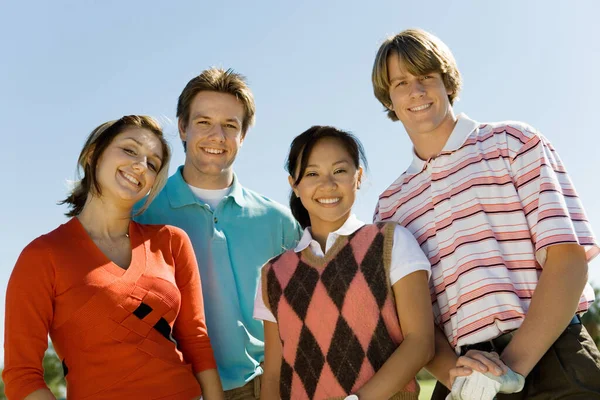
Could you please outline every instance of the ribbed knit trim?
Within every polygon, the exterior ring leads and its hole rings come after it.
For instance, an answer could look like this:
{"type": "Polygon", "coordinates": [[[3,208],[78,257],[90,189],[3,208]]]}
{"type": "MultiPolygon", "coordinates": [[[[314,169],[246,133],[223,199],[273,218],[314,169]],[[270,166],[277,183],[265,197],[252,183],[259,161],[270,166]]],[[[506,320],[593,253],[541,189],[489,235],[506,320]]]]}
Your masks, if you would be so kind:
{"type": "Polygon", "coordinates": [[[263,302],[266,308],[272,313],[270,302],[268,296],[267,278],[267,274],[269,269],[273,267],[271,263],[266,263],[261,269],[261,287],[262,291],[261,295],[262,295],[263,302]]]}
{"type": "MultiPolygon", "coordinates": [[[[419,391],[415,392],[409,392],[403,391],[397,393],[388,399],[391,400],[418,400],[419,396],[419,391]]],[[[343,400],[346,398],[342,396],[343,397],[335,397],[327,399],[328,400],[343,400]]]]}
{"type": "Polygon", "coordinates": [[[394,232],[397,224],[395,223],[385,223],[384,230],[384,241],[383,256],[383,260],[386,276],[390,276],[392,253],[394,236],[394,232]]]}
{"type": "Polygon", "coordinates": [[[348,236],[344,236],[340,235],[336,240],[333,245],[325,255],[324,257],[320,257],[314,254],[310,248],[310,246],[303,250],[300,254],[302,255],[302,259],[309,265],[316,268],[324,268],[329,262],[335,258],[338,254],[348,243],[348,236]]]}

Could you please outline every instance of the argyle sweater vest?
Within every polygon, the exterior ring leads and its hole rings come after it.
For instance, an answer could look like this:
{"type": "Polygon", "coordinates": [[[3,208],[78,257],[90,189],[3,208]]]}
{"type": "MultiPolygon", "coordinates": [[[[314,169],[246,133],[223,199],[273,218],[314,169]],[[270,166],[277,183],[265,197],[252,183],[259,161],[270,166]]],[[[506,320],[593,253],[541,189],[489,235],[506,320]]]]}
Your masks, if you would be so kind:
{"type": "MultiPolygon", "coordinates": [[[[288,251],[272,259],[262,268],[263,301],[277,319],[282,347],[282,361],[280,379],[280,399],[341,399],[361,388],[381,367],[403,340],[389,278],[395,223],[381,223],[364,226],[348,236],[340,236],[323,259],[314,255],[309,247],[299,253],[288,251]]],[[[418,399],[419,386],[414,378],[404,390],[394,395],[392,399],[418,399]]]]}

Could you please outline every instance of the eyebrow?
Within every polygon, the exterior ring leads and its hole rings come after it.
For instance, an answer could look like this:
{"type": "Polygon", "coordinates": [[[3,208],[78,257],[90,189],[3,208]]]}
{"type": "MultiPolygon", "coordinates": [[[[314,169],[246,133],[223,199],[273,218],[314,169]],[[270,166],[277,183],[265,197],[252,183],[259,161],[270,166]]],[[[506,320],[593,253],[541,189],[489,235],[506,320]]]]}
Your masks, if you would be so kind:
{"type": "MultiPolygon", "coordinates": [[[[132,137],[127,137],[123,139],[125,140],[129,140],[133,141],[141,147],[143,147],[143,144],[139,141],[136,139],[132,137]]],[[[160,161],[162,165],[162,158],[157,155],[157,154],[153,152],[152,154],[152,158],[153,157],[160,161]]]]}
{"type": "MultiPolygon", "coordinates": [[[[193,115],[192,116],[191,120],[195,120],[201,118],[212,119],[214,119],[210,117],[203,114],[198,113],[193,115]]],[[[227,118],[226,121],[229,122],[233,121],[239,124],[241,124],[240,120],[236,117],[231,117],[233,118],[227,118]]]]}
{"type": "MultiPolygon", "coordinates": [[[[350,162],[346,160],[341,160],[332,164],[332,166],[335,166],[339,164],[350,164],[350,162]]],[[[318,167],[318,165],[314,164],[310,164],[306,166],[307,168],[310,167],[318,167]]]]}

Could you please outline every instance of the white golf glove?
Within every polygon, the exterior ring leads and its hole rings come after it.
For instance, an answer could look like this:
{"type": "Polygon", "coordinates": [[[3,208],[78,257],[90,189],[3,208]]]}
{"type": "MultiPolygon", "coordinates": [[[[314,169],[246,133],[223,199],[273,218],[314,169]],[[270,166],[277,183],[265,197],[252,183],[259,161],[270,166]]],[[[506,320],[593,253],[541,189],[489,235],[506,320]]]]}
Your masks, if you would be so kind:
{"type": "Polygon", "coordinates": [[[447,396],[446,400],[493,400],[497,393],[514,393],[519,392],[523,389],[525,381],[524,377],[517,373],[509,369],[508,372],[500,376],[496,376],[489,373],[484,374],[474,370],[469,376],[457,377],[453,383],[451,394],[447,396]]]}

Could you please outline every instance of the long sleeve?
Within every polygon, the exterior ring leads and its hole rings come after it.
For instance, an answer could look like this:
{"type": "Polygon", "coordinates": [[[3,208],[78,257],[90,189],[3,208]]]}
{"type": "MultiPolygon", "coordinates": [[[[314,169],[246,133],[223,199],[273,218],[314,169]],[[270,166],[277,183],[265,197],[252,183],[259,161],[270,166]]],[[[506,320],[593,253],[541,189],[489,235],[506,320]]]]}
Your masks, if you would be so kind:
{"type": "Polygon", "coordinates": [[[55,270],[52,264],[50,253],[44,244],[42,238],[38,238],[27,246],[20,255],[9,280],[6,297],[4,357],[4,370],[2,374],[6,394],[9,399],[21,399],[38,389],[47,387],[44,381],[42,363],[44,355],[48,345],[48,333],[53,319],[54,307],[53,302],[54,294],[55,270]]]}
{"type": "Polygon", "coordinates": [[[178,228],[170,227],[172,238],[172,250],[175,263],[175,278],[181,294],[181,307],[174,324],[174,335],[187,362],[191,363],[195,373],[201,372],[208,369],[216,368],[216,363],[207,331],[204,312],[204,307],[200,277],[194,252],[190,241],[186,233],[178,228]]]}

